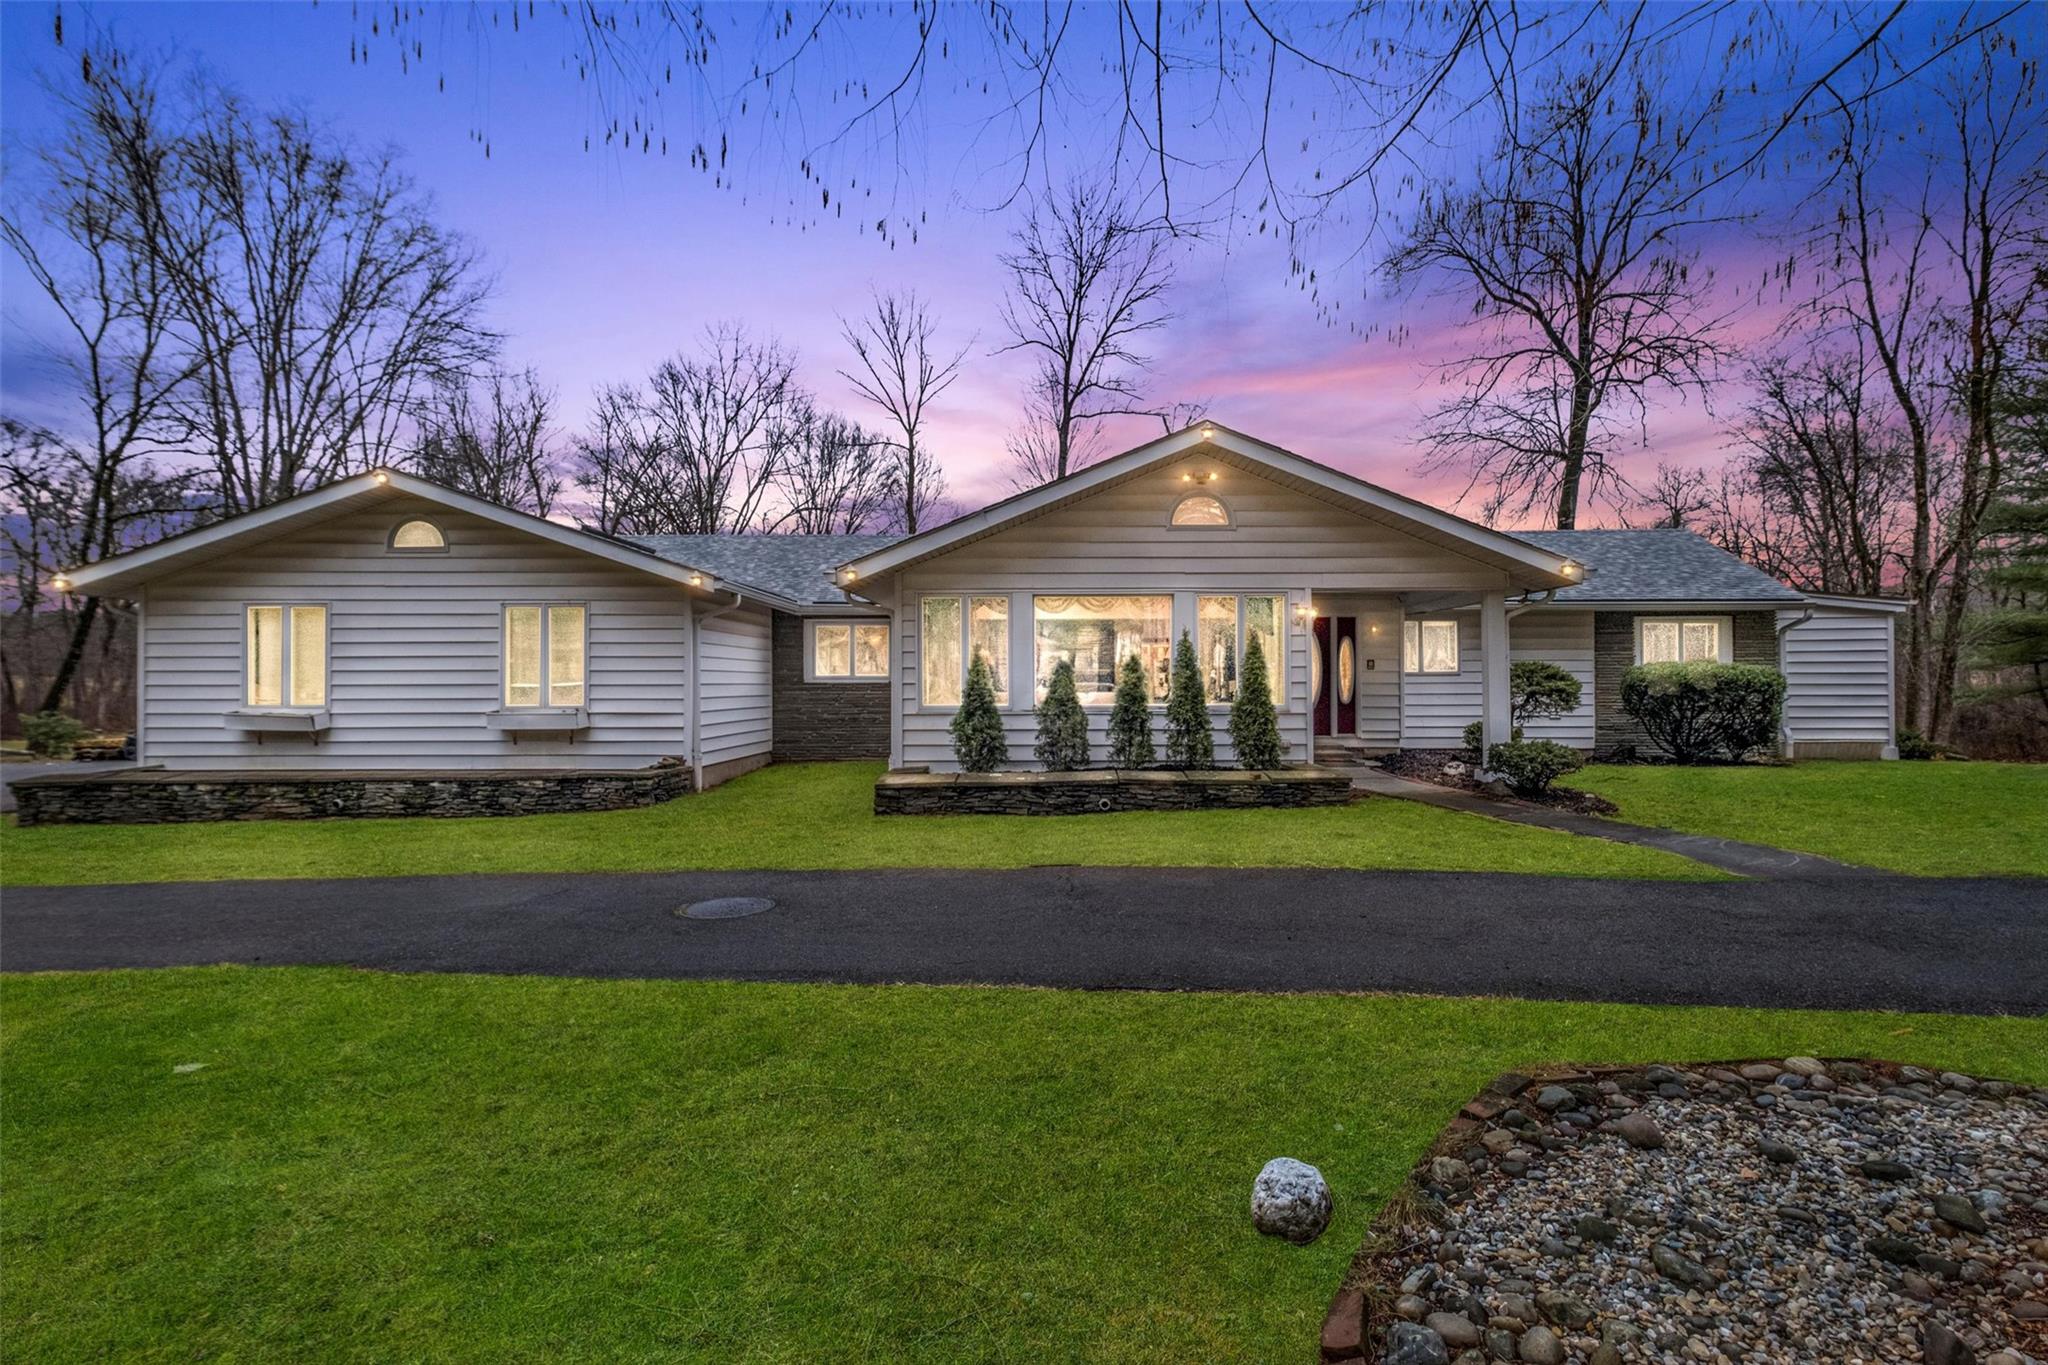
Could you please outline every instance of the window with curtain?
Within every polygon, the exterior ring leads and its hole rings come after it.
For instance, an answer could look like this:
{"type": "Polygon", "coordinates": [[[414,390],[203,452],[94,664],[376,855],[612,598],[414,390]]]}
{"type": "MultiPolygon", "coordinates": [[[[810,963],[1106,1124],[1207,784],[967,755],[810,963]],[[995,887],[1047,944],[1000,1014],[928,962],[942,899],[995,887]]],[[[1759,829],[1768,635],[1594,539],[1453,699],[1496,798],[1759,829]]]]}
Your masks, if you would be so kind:
{"type": "Polygon", "coordinates": [[[1284,664],[1280,651],[1281,598],[1276,596],[1202,596],[1197,598],[1196,647],[1207,697],[1211,703],[1226,704],[1237,699],[1242,659],[1250,639],[1258,638],[1266,663],[1269,689],[1277,705],[1283,698],[1282,672],[1284,664]]]}
{"type": "Polygon", "coordinates": [[[1126,657],[1137,656],[1155,701],[1164,701],[1170,685],[1173,598],[1169,595],[1138,596],[1034,596],[1035,697],[1042,699],[1053,669],[1063,659],[1073,662],[1077,689],[1083,706],[1109,706],[1113,701],[1118,671],[1126,657]]]}
{"type": "Polygon", "coordinates": [[[508,605],[504,611],[504,704],[508,707],[578,708],[586,703],[586,609],[579,605],[547,604],[508,605]]]}
{"type": "Polygon", "coordinates": [[[319,708],[327,704],[327,609],[323,606],[299,605],[258,605],[247,607],[245,627],[247,650],[246,704],[251,707],[319,708]]]}
{"type": "Polygon", "coordinates": [[[926,706],[958,706],[969,662],[978,653],[989,666],[997,706],[1009,704],[1009,598],[1003,595],[965,596],[945,595],[922,599],[921,698],[926,706]]]}
{"type": "Polygon", "coordinates": [[[809,678],[813,681],[874,681],[886,678],[888,672],[889,628],[886,623],[813,621],[808,625],[811,637],[809,678]]]}
{"type": "Polygon", "coordinates": [[[1207,494],[1192,494],[1182,499],[1175,507],[1171,516],[1171,525],[1178,527],[1226,527],[1230,525],[1229,511],[1220,500],[1207,494]]]}
{"type": "Polygon", "coordinates": [[[1408,620],[1403,622],[1403,672],[1411,674],[1454,674],[1460,671],[1458,623],[1454,620],[1408,620]]]}
{"type": "Polygon", "coordinates": [[[435,524],[423,519],[413,519],[400,524],[393,532],[390,542],[390,549],[400,552],[426,552],[446,549],[446,543],[443,534],[435,524]]]}
{"type": "Polygon", "coordinates": [[[1641,663],[1710,662],[1723,660],[1723,622],[1718,618],[1644,620],[1640,622],[1639,654],[1641,663]]]}

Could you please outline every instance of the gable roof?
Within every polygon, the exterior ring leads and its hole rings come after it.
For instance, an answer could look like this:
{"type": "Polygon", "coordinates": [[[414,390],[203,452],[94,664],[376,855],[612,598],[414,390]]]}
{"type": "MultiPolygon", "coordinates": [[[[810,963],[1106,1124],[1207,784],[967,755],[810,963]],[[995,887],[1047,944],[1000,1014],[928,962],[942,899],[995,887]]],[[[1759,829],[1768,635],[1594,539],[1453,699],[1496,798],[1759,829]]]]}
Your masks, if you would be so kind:
{"type": "Polygon", "coordinates": [[[1564,587],[1577,582],[1576,565],[1553,550],[1470,521],[1212,422],[1203,422],[1109,458],[1087,468],[865,555],[852,557],[837,567],[842,586],[893,572],[1072,503],[1091,494],[1136,477],[1161,464],[1198,452],[1244,469],[1420,539],[1515,574],[1537,588],[1564,587]]]}
{"type": "Polygon", "coordinates": [[[172,571],[334,516],[370,507],[405,494],[692,588],[708,591],[721,589],[715,573],[597,533],[556,523],[400,471],[372,470],[252,511],[172,536],[150,545],[59,574],[72,590],[94,595],[118,594],[172,571]]]}
{"type": "Polygon", "coordinates": [[[634,535],[620,537],[663,558],[707,568],[726,581],[778,596],[798,605],[860,605],[832,583],[832,569],[848,560],[886,548],[904,538],[899,535],[840,534],[722,534],[714,535],[634,535]]]}
{"type": "Polygon", "coordinates": [[[1806,596],[1689,530],[1661,528],[1633,530],[1524,531],[1518,537],[1584,563],[1589,568],[1584,583],[1559,590],[1552,600],[1557,604],[1602,602],[1705,602],[1791,604],[1805,602],[1806,596]]]}

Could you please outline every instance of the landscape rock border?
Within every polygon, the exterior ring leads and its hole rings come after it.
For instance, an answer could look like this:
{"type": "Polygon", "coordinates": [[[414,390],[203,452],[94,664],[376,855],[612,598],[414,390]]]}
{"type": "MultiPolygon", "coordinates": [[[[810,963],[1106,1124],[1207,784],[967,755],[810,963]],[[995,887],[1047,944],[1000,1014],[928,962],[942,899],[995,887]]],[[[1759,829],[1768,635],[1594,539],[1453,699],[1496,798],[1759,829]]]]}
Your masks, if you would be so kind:
{"type": "Polygon", "coordinates": [[[2048,1090],[1882,1061],[1795,1057],[1719,1063],[1554,1068],[1502,1075],[1462,1106],[1376,1220],[1322,1323],[1320,1357],[1333,1365],[1446,1365],[1749,1361],[1791,1359],[1923,1360],[1948,1365],[2025,1365],[2048,1358],[2048,1090]],[[1995,1150],[1998,1164],[1985,1189],[1931,1190],[1938,1176],[1885,1157],[1886,1123],[1910,1133],[1951,1126],[1995,1150]],[[1770,1324],[1818,1294],[1841,1296],[1843,1323],[1886,1322],[1848,1345],[1809,1336],[1787,1347],[1737,1307],[1738,1332],[1713,1318],[1795,1265],[1803,1278],[1761,1297],[1770,1324]],[[1736,1155],[1738,1170],[1716,1167],[1666,1200],[1636,1206],[1620,1196],[1566,1219],[1597,1181],[1653,1168],[1692,1182],[1692,1165],[1736,1155]],[[1770,1207],[1774,1179],[1791,1194],[1774,1208],[1781,1231],[1729,1226],[1710,1186],[1744,1192],[1736,1217],[1770,1207]],[[1824,1205],[1831,1190],[1863,1198],[1865,1226],[1824,1205]],[[1848,1275],[1815,1285],[1801,1261],[1817,1251],[1848,1275]],[[1838,1126],[1852,1155],[1869,1142],[1873,1156],[1849,1162],[1829,1144],[1838,1126]],[[1808,1152],[1770,1135],[1822,1133],[1808,1152]],[[1525,1219],[1500,1234],[1502,1210],[1525,1219]],[[1672,1321],[1642,1323],[1650,1304],[1672,1321]],[[1548,1224],[1527,1217],[1531,1205],[1551,1215],[1548,1224]]]}

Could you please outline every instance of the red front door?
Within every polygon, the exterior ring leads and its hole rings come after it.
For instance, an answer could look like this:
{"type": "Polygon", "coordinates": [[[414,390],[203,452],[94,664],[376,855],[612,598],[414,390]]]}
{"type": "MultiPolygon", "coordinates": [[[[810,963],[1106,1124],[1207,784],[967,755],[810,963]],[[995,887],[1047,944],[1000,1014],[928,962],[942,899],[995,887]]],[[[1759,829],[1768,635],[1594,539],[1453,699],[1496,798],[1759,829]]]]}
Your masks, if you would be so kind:
{"type": "Polygon", "coordinates": [[[1311,709],[1314,735],[1322,736],[1331,734],[1331,711],[1329,699],[1334,680],[1332,641],[1332,618],[1318,615],[1313,622],[1313,652],[1311,674],[1311,709]]]}
{"type": "Polygon", "coordinates": [[[1356,701],[1356,618],[1352,616],[1334,618],[1333,669],[1326,671],[1331,681],[1326,685],[1334,690],[1335,729],[1338,735],[1355,735],[1357,728],[1356,701]]]}

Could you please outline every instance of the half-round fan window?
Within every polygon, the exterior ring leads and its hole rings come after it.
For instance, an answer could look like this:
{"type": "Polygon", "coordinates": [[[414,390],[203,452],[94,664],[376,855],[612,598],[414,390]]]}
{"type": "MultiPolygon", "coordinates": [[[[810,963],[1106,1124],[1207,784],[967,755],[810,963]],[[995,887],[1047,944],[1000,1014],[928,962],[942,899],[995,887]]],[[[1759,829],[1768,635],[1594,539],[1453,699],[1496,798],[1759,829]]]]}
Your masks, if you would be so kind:
{"type": "Polygon", "coordinates": [[[395,551],[406,552],[428,552],[446,549],[445,539],[440,529],[432,522],[422,519],[413,519],[400,524],[391,535],[390,548],[395,551]]]}
{"type": "Polygon", "coordinates": [[[1177,527],[1226,527],[1231,524],[1227,508],[1216,497],[1198,493],[1183,498],[1174,508],[1170,523],[1177,527]]]}

